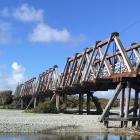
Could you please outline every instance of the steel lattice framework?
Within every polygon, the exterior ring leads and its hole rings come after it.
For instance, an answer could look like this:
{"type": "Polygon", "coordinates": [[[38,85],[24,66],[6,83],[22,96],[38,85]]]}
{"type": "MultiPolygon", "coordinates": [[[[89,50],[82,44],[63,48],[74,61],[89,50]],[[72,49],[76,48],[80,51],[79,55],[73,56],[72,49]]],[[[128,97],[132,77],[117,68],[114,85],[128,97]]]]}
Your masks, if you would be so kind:
{"type": "Polygon", "coordinates": [[[91,48],[87,48],[81,53],[76,53],[73,58],[68,57],[65,65],[63,73],[59,73],[57,64],[45,72],[41,73],[38,78],[34,78],[24,83],[17,86],[15,93],[15,97],[19,100],[26,97],[32,97],[47,96],[52,98],[50,100],[56,99],[56,106],[59,111],[59,98],[62,96],[64,102],[66,101],[65,96],[73,94],[79,94],[79,111],[83,110],[82,109],[82,102],[83,98],[82,94],[87,94],[87,111],[91,109],[88,100],[90,100],[90,94],[96,91],[106,91],[110,89],[115,89],[111,99],[104,110],[101,115],[100,121],[108,122],[108,120],[112,120],[109,117],[109,112],[114,102],[120,94],[120,117],[118,120],[122,121],[122,126],[127,125],[126,121],[131,120],[129,116],[133,111],[133,123],[134,125],[139,118],[137,113],[139,106],[138,102],[140,86],[139,84],[140,70],[140,54],[139,52],[140,44],[136,43],[132,43],[130,47],[126,48],[123,45],[119,37],[119,33],[113,32],[108,39],[101,41],[97,41],[91,48]],[[132,87],[135,91],[135,98],[134,107],[130,109],[129,105],[132,87]],[[124,110],[125,104],[126,106],[124,110]]]}

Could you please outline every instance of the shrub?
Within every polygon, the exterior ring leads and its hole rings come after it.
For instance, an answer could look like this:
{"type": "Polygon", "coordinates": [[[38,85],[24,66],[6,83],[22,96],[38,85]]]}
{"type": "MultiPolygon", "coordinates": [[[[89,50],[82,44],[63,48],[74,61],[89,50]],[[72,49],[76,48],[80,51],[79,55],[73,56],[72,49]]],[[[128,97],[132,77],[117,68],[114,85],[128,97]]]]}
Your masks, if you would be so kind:
{"type": "Polygon", "coordinates": [[[78,96],[73,96],[69,95],[71,96],[67,96],[67,107],[70,108],[77,108],[78,106],[78,96]]]}
{"type": "Polygon", "coordinates": [[[12,90],[11,92],[11,90],[7,90],[5,91],[0,91],[0,104],[3,105],[11,104],[13,100],[12,90]]]}
{"type": "Polygon", "coordinates": [[[29,112],[40,113],[57,113],[57,111],[54,103],[51,102],[51,104],[49,100],[45,100],[44,102],[41,102],[37,105],[39,106],[37,106],[33,109],[25,112],[29,112]]]}
{"type": "Polygon", "coordinates": [[[13,103],[11,104],[6,105],[2,105],[1,104],[0,109],[16,109],[16,105],[13,103]]]}

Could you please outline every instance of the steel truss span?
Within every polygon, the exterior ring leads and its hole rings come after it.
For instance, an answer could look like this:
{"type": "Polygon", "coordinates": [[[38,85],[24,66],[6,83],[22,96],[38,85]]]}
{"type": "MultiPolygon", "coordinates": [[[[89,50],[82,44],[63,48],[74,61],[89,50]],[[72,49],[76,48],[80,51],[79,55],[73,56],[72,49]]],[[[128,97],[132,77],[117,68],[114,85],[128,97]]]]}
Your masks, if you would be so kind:
{"type": "Polygon", "coordinates": [[[29,108],[32,104],[35,108],[41,98],[49,97],[51,102],[55,102],[56,107],[58,112],[60,112],[60,100],[65,104],[65,108],[62,112],[66,112],[67,108],[67,96],[78,96],[79,98],[77,102],[79,106],[78,114],[86,113],[89,114],[100,114],[100,121],[103,122],[107,127],[109,121],[120,121],[121,127],[127,127],[128,121],[132,121],[132,125],[140,125],[140,107],[139,103],[140,81],[140,44],[136,43],[132,43],[130,47],[126,48],[123,45],[119,37],[119,33],[113,32],[108,39],[101,41],[97,41],[93,46],[89,48],[85,48],[82,53],[76,53],[74,57],[68,57],[64,68],[64,72],[60,73],[57,65],[54,66],[46,71],[42,73],[37,77],[35,77],[21,84],[17,85],[15,93],[15,100],[18,107],[23,108],[29,108]],[[107,91],[113,89],[114,93],[113,92],[112,97],[109,101],[104,110],[102,108],[97,97],[93,96],[96,91],[107,91]],[[115,100],[120,100],[120,112],[112,116],[111,109],[115,100]],[[96,111],[91,111],[90,102],[93,101],[96,107],[96,111]],[[83,100],[85,99],[84,95],[86,95],[86,101],[87,103],[86,112],[83,108],[83,100]],[[132,89],[134,96],[134,101],[133,106],[130,107],[130,100],[132,97],[132,89]]]}

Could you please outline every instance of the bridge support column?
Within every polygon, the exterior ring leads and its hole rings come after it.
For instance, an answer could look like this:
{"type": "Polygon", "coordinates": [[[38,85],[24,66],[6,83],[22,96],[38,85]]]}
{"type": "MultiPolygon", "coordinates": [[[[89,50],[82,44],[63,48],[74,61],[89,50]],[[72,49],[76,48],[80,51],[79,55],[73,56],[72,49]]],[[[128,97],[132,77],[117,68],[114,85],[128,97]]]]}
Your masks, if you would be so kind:
{"type": "Polygon", "coordinates": [[[120,83],[119,83],[115,91],[114,90],[114,95],[112,97],[109,101],[104,110],[100,118],[100,122],[104,121],[105,117],[108,117],[109,116],[109,112],[114,102],[117,98],[122,88],[122,84],[120,83]]]}
{"type": "Polygon", "coordinates": [[[34,97],[34,108],[36,108],[37,102],[37,97],[34,97]]]}
{"type": "Polygon", "coordinates": [[[91,94],[92,100],[94,102],[96,109],[96,114],[102,114],[103,112],[103,110],[99,101],[97,97],[93,96],[93,94],[91,94]]]}
{"type": "Polygon", "coordinates": [[[83,113],[83,94],[81,93],[79,93],[79,114],[82,115],[83,113]]]}
{"type": "MultiPolygon", "coordinates": [[[[138,116],[140,119],[140,104],[138,104],[138,116]]],[[[140,121],[139,119],[137,126],[140,127],[140,121]]],[[[139,99],[139,95],[138,93],[138,97],[139,99]]]]}
{"type": "Polygon", "coordinates": [[[64,112],[66,112],[67,108],[67,96],[64,92],[63,97],[64,108],[64,112]]]}
{"type": "Polygon", "coordinates": [[[22,98],[21,99],[21,109],[25,108],[24,107],[24,102],[22,98]]]}
{"type": "MultiPolygon", "coordinates": [[[[138,101],[139,92],[138,91],[138,86],[136,86],[135,91],[134,105],[134,108],[133,117],[137,117],[138,113],[137,115],[138,112],[137,111],[139,106],[138,101]]],[[[136,121],[133,121],[132,124],[132,126],[135,126],[136,125],[136,121]]]]}
{"type": "Polygon", "coordinates": [[[59,94],[56,93],[56,107],[58,113],[59,111],[59,102],[60,98],[59,94]]]}
{"type": "Polygon", "coordinates": [[[91,96],[90,93],[87,93],[87,114],[90,114],[90,100],[91,96]]]}
{"type": "MultiPolygon", "coordinates": [[[[125,113],[125,119],[128,119],[129,109],[130,100],[131,92],[131,86],[129,80],[127,84],[128,88],[127,86],[126,98],[126,102],[125,113]]],[[[124,126],[127,127],[128,121],[124,121],[124,126]]]]}
{"type": "MultiPolygon", "coordinates": [[[[125,91],[125,87],[122,87],[121,93],[120,96],[120,117],[124,117],[124,101],[125,91]]],[[[123,121],[121,121],[121,129],[123,126],[123,121]]]]}
{"type": "Polygon", "coordinates": [[[24,108],[26,108],[28,104],[29,99],[27,97],[24,101],[24,108]]]}
{"type": "MultiPolygon", "coordinates": [[[[139,107],[139,113],[138,117],[140,118],[140,104],[139,107]]],[[[138,127],[140,127],[140,121],[138,121],[138,127]]]]}

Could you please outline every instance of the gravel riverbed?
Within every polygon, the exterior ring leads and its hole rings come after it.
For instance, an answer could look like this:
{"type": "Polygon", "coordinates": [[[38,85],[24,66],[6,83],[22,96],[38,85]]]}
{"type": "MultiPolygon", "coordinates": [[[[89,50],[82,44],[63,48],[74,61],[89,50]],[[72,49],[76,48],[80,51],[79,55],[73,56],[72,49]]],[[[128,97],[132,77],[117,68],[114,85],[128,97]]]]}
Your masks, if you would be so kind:
{"type": "MultiPolygon", "coordinates": [[[[118,132],[121,130],[117,128],[111,128],[107,129],[103,124],[98,121],[99,115],[86,115],[66,114],[47,114],[27,113],[23,112],[25,111],[17,110],[10,110],[0,109],[0,132],[3,133],[37,133],[60,132],[118,132]]],[[[118,126],[118,121],[115,125],[115,123],[110,124],[118,126]]]]}

